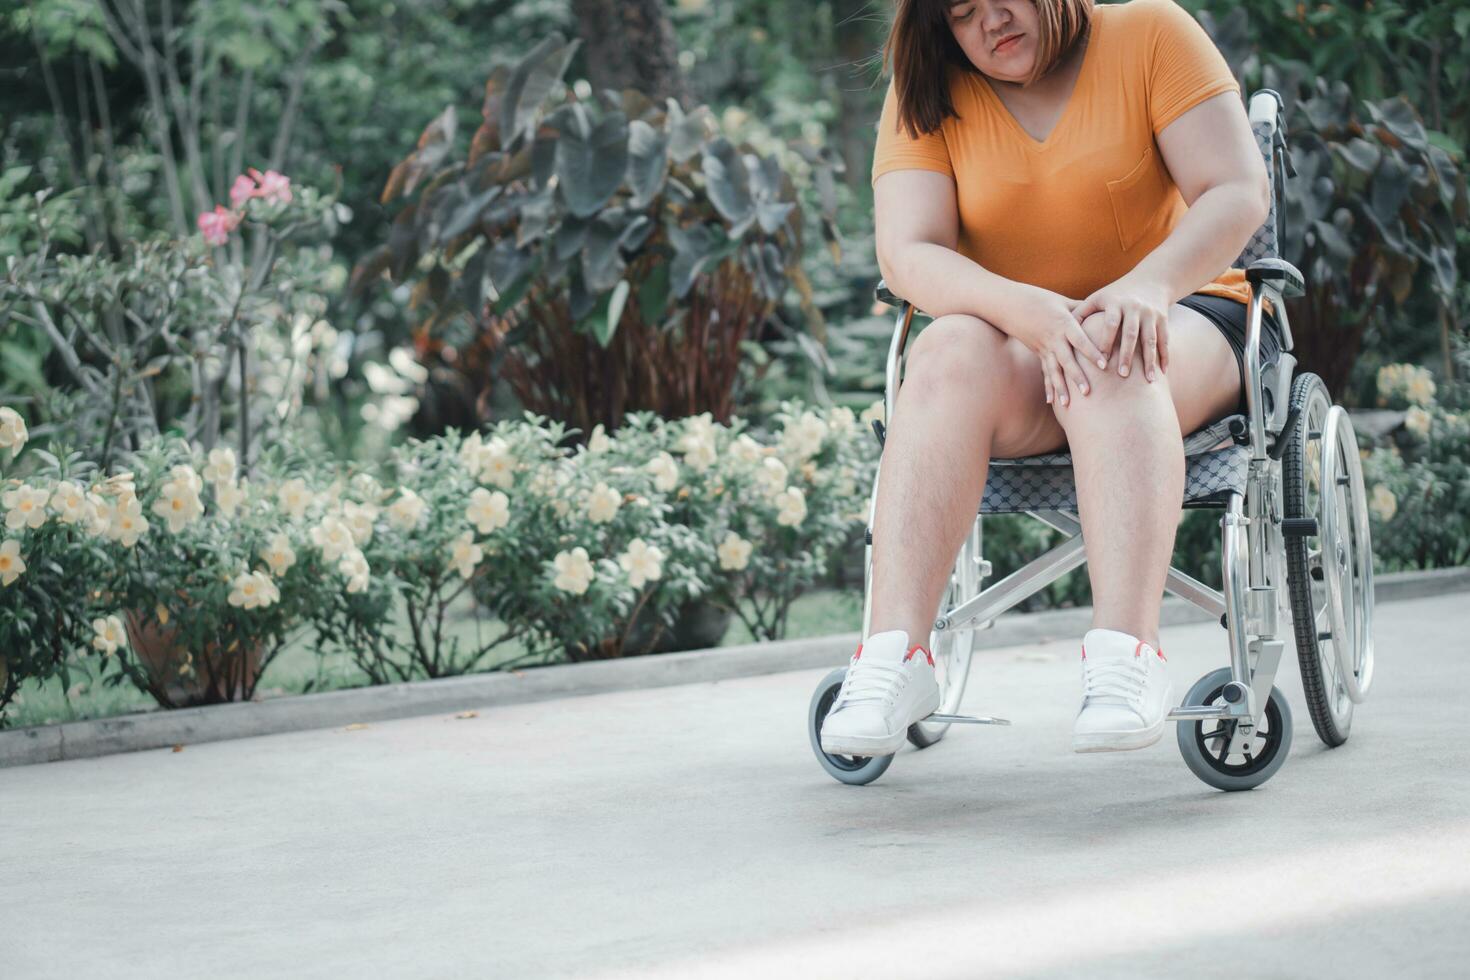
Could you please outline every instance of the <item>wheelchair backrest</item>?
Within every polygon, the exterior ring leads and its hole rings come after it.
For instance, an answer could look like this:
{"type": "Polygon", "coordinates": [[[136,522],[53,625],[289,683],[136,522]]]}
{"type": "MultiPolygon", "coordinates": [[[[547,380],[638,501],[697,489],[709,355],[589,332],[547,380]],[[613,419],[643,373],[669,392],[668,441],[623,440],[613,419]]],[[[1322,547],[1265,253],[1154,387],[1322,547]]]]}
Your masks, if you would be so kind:
{"type": "Polygon", "coordinates": [[[1284,115],[1281,97],[1273,89],[1260,89],[1252,95],[1249,105],[1249,115],[1252,129],[1264,158],[1271,190],[1271,206],[1267,219],[1253,235],[1231,267],[1244,269],[1260,258],[1280,258],[1279,242],[1284,229],[1281,215],[1287,165],[1287,154],[1284,115]]]}

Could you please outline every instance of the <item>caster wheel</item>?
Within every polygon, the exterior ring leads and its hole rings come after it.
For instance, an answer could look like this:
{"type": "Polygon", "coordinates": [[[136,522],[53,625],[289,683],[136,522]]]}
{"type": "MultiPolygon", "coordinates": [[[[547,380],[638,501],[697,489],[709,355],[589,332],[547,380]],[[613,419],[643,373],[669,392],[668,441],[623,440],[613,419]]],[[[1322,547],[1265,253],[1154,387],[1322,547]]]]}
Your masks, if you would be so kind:
{"type": "Polygon", "coordinates": [[[863,785],[874,781],[885,772],[895,756],[891,755],[869,757],[832,755],[823,751],[820,742],[821,725],[836,698],[846,674],[846,667],[835,669],[823,678],[815,690],[810,703],[808,725],[809,736],[812,747],[822,767],[838,781],[852,785],[863,785]]]}
{"type": "MultiPolygon", "coordinates": [[[[1194,774],[1209,786],[1226,791],[1249,790],[1265,782],[1278,770],[1287,757],[1292,739],[1292,718],[1290,708],[1280,690],[1273,687],[1263,716],[1244,753],[1230,753],[1228,747],[1237,724],[1235,720],[1213,719],[1179,722],[1177,728],[1178,745],[1185,762],[1194,774]]],[[[1233,677],[1230,668],[1221,668],[1205,675],[1191,687],[1184,700],[1186,706],[1215,705],[1224,704],[1223,691],[1233,677]]]]}

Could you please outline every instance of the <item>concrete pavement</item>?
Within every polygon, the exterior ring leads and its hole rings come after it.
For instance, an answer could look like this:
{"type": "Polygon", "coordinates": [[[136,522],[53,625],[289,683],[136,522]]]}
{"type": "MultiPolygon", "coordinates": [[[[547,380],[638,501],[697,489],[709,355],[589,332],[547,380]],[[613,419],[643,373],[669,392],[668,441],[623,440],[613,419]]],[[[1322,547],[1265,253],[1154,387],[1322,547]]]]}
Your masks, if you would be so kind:
{"type": "MultiPolygon", "coordinates": [[[[1207,788],[1184,768],[1172,736],[1141,752],[1078,756],[1068,749],[1078,690],[1076,639],[979,653],[964,710],[1011,717],[1013,728],[956,727],[933,749],[904,748],[884,777],[866,788],[838,785],[813,759],[803,724],[819,669],[490,708],[469,719],[444,715],[0,770],[0,975],[9,980],[87,977],[982,977],[1464,977],[1470,934],[1470,755],[1460,703],[1470,687],[1470,606],[1462,594],[1378,605],[1378,679],[1345,747],[1328,751],[1315,739],[1291,659],[1278,680],[1295,710],[1296,738],[1288,763],[1260,790],[1229,795],[1207,788]]],[[[1162,642],[1178,692],[1226,659],[1224,632],[1212,623],[1165,627],[1162,642]]]]}

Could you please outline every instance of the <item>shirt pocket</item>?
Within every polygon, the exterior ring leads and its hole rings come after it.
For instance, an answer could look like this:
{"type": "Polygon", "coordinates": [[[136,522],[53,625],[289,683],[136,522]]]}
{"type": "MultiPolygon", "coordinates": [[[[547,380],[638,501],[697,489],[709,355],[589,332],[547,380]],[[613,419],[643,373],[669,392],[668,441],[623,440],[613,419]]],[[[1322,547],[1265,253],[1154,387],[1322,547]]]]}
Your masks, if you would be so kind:
{"type": "Polygon", "coordinates": [[[1106,182],[1122,250],[1128,251],[1153,224],[1164,200],[1166,189],[1156,152],[1151,144],[1145,148],[1142,159],[1124,176],[1106,182]]]}

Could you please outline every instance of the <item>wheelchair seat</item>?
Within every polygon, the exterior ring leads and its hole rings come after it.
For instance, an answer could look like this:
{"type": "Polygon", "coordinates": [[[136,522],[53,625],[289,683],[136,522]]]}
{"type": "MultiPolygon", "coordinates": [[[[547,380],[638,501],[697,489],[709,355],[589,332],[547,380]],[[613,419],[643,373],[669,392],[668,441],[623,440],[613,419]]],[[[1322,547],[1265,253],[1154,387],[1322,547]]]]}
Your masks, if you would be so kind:
{"type": "MultiPolygon", "coordinates": [[[[1068,451],[1015,458],[991,458],[980,514],[1022,513],[1041,510],[1076,511],[1077,505],[1072,458],[1068,451]]],[[[1234,443],[1231,425],[1240,426],[1246,421],[1244,415],[1232,414],[1202,427],[1185,438],[1186,476],[1183,506],[1199,507],[1220,506],[1229,492],[1243,493],[1246,487],[1250,454],[1248,446],[1234,443]]]]}

